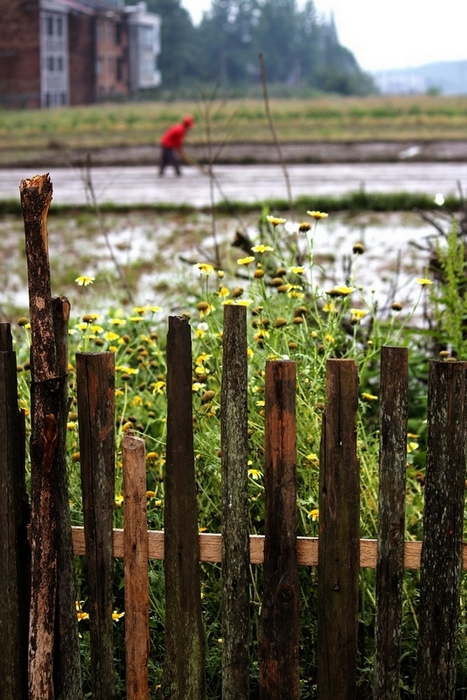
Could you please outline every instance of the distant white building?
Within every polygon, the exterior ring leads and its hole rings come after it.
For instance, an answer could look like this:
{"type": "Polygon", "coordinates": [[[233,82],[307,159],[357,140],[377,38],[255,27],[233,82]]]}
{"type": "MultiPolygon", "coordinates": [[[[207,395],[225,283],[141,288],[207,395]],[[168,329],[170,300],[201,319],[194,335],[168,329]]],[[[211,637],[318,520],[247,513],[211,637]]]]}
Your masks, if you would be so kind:
{"type": "Polygon", "coordinates": [[[157,87],[161,82],[161,74],[157,67],[157,58],[160,53],[160,33],[161,17],[148,12],[146,2],[142,1],[133,6],[125,6],[124,10],[128,17],[129,37],[129,84],[130,92],[134,93],[149,88],[157,87]]]}
{"type": "Polygon", "coordinates": [[[377,86],[381,93],[386,94],[408,94],[425,93],[428,88],[427,81],[423,76],[412,73],[404,73],[387,71],[374,74],[374,79],[377,86]]]}

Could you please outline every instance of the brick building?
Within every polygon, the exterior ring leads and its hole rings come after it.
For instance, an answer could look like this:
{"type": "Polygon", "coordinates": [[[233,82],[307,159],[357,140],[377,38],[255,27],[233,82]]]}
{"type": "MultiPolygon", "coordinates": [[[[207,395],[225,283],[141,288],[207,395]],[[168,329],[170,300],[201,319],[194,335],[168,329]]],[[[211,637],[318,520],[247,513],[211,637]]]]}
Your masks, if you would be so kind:
{"type": "Polygon", "coordinates": [[[43,107],[88,104],[108,99],[123,98],[160,84],[160,75],[156,65],[157,57],[160,52],[160,17],[147,12],[145,2],[139,2],[135,5],[123,7],[121,0],[0,0],[1,23],[0,28],[0,105],[12,107],[43,107]]]}

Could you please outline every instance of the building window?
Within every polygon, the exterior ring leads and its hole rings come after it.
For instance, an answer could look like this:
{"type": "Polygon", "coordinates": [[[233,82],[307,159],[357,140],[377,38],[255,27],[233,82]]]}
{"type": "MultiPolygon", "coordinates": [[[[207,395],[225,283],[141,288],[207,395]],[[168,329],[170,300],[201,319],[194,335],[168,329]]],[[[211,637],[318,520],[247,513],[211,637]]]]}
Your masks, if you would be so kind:
{"type": "Polygon", "coordinates": [[[115,26],[115,43],[119,46],[122,42],[122,25],[118,22],[115,26]]]}
{"type": "Polygon", "coordinates": [[[64,68],[64,63],[63,58],[62,56],[58,56],[57,59],[57,71],[59,72],[63,72],[64,68]]]}
{"type": "Polygon", "coordinates": [[[145,25],[141,27],[141,42],[144,47],[148,49],[153,49],[155,40],[154,35],[154,30],[152,26],[145,25]]]}
{"type": "Polygon", "coordinates": [[[104,61],[103,57],[98,57],[96,63],[96,72],[99,76],[100,75],[103,73],[104,69],[104,61]]]}
{"type": "Polygon", "coordinates": [[[118,81],[122,81],[123,79],[123,60],[120,56],[116,61],[116,80],[118,81]]]}
{"type": "Polygon", "coordinates": [[[56,20],[56,30],[57,36],[62,36],[63,34],[63,19],[62,17],[58,17],[56,20]]]}
{"type": "Polygon", "coordinates": [[[49,36],[53,36],[54,32],[54,27],[53,16],[51,15],[46,15],[45,19],[46,27],[46,34],[49,36]]]}
{"type": "Polygon", "coordinates": [[[48,72],[53,72],[54,70],[54,56],[50,55],[49,54],[46,58],[46,67],[48,72]]]}

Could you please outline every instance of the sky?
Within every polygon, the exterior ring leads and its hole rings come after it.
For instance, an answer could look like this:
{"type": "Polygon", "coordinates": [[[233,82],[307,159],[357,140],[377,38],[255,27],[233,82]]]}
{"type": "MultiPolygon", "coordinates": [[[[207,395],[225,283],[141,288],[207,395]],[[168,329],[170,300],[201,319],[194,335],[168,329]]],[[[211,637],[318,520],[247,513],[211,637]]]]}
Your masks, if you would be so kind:
{"type": "MultiPolygon", "coordinates": [[[[340,43],[351,50],[362,69],[369,72],[419,66],[428,63],[455,60],[467,60],[467,43],[465,39],[467,24],[467,2],[463,0],[444,0],[436,3],[430,0],[313,0],[317,11],[327,17],[333,12],[340,43]]],[[[212,0],[182,0],[182,4],[190,13],[195,24],[199,22],[203,12],[210,8],[212,0]]]]}

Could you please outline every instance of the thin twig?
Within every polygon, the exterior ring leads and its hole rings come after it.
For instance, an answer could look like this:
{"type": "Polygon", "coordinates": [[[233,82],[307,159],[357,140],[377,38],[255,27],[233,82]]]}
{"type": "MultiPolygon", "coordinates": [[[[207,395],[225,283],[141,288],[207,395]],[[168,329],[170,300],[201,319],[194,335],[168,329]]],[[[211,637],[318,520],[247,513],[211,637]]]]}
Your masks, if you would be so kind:
{"type": "Polygon", "coordinates": [[[266,73],[263,54],[259,52],[259,59],[262,83],[263,93],[267,118],[282,169],[286,183],[290,211],[292,214],[294,208],[293,203],[292,194],[289,176],[285,162],[283,157],[279,139],[278,139],[274,124],[270,109],[269,98],[268,94],[266,73]]]}
{"type": "Polygon", "coordinates": [[[108,233],[104,224],[102,214],[96,196],[91,174],[91,160],[89,152],[86,159],[86,168],[84,174],[84,178],[86,189],[91,199],[91,203],[96,213],[99,229],[103,236],[110,256],[113,263],[130,302],[136,304],[124,273],[115,255],[108,233]]]}

